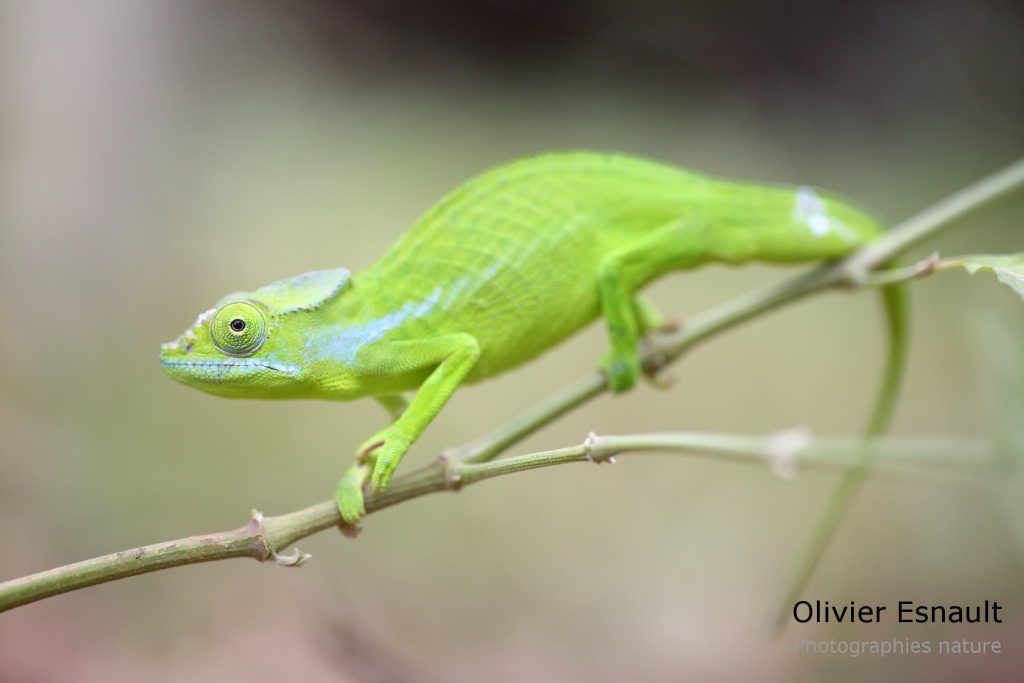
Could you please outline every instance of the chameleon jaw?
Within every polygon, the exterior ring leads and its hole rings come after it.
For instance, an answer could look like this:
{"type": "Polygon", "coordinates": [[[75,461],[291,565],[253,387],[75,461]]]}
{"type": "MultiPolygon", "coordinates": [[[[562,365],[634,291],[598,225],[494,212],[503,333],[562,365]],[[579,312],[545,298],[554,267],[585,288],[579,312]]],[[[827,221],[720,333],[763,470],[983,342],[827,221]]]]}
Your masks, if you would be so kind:
{"type": "Polygon", "coordinates": [[[172,356],[161,356],[161,365],[166,375],[177,382],[210,394],[229,397],[272,398],[288,395],[297,386],[301,386],[299,367],[276,363],[267,359],[241,358],[199,358],[187,360],[172,356]]]}
{"type": "MultiPolygon", "coordinates": [[[[166,368],[209,368],[213,370],[221,369],[228,371],[235,369],[246,369],[269,370],[289,375],[296,375],[299,371],[298,367],[273,363],[258,359],[235,358],[218,360],[204,360],[190,361],[161,358],[161,364],[166,368]]],[[[201,370],[200,374],[207,374],[201,370]]]]}

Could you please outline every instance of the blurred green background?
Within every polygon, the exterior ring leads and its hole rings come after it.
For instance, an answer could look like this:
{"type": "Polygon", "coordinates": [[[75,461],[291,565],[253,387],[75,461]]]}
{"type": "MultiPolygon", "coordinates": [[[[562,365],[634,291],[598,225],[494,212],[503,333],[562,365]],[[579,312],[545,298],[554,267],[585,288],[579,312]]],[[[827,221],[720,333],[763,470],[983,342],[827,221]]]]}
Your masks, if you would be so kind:
{"type": "MultiPolygon", "coordinates": [[[[857,199],[890,224],[1012,159],[1024,148],[1024,12],[1011,1],[824,4],[788,0],[751,7],[726,3],[449,0],[414,6],[396,2],[9,1],[0,7],[0,534],[0,579],[115,550],[244,523],[251,507],[273,515],[328,498],[356,446],[384,420],[375,404],[231,402],[189,390],[162,376],[156,350],[225,293],[320,267],[366,267],[433,201],[464,178],[511,157],[552,148],[591,147],[635,152],[722,176],[820,185],[857,199]]],[[[0,681],[432,680],[436,681],[925,680],[991,680],[1024,670],[1021,476],[876,478],[865,489],[807,592],[810,599],[879,603],[1001,601],[1008,621],[997,626],[794,625],[777,641],[767,629],[799,550],[834,483],[834,475],[810,472],[785,483],[759,468],[677,456],[624,457],[616,467],[567,467],[518,475],[401,505],[369,518],[357,543],[330,531],[299,544],[315,558],[298,572],[242,560],[178,569],[98,587],[0,614],[0,681]],[[1001,657],[800,656],[791,649],[798,639],[1001,639],[1001,657]]],[[[875,297],[828,295],[752,323],[696,351],[677,367],[675,388],[602,398],[528,440],[518,452],[576,443],[586,434],[675,430],[770,431],[803,423],[820,434],[855,432],[863,423],[881,364],[883,341],[875,297]]],[[[952,272],[915,284],[913,356],[896,432],[932,435],[1011,435],[1024,429],[1024,315],[1009,289],[952,272]]],[[[591,368],[605,341],[596,327],[516,373],[458,393],[402,467],[408,471],[446,447],[472,438],[591,368]]],[[[690,314],[780,276],[778,270],[710,268],[659,282],[652,294],[667,311],[690,314]]],[[[1018,200],[929,245],[945,253],[1022,251],[1024,209],[1018,200]]]]}

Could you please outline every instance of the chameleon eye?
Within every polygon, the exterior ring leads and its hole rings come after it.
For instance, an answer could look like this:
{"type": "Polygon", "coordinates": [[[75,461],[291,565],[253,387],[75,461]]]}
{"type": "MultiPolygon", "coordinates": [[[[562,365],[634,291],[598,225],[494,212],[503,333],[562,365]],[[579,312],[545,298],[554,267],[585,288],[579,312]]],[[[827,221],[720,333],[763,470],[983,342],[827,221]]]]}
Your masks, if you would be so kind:
{"type": "Polygon", "coordinates": [[[211,338],[218,349],[231,356],[247,356],[256,352],[263,344],[266,338],[267,328],[265,316],[258,307],[248,302],[236,302],[225,305],[217,311],[210,323],[211,338]]]}

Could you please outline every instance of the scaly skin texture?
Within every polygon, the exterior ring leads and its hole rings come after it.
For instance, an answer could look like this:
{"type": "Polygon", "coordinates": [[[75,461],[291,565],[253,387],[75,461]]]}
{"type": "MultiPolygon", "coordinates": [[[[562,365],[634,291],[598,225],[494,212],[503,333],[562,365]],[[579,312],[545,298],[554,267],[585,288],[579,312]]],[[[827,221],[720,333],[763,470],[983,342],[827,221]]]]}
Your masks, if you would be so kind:
{"type": "Polygon", "coordinates": [[[530,157],[495,168],[465,183],[432,207],[376,264],[353,277],[344,269],[318,271],[225,297],[177,340],[163,346],[161,360],[171,378],[210,393],[232,397],[352,399],[375,396],[396,419],[358,447],[356,463],[343,477],[336,497],[344,520],[355,522],[364,514],[362,488],[368,476],[377,489],[384,489],[401,459],[459,385],[490,378],[537,356],[604,314],[611,346],[602,363],[614,392],[629,390],[639,374],[637,340],[657,316],[636,295],[643,286],[665,273],[711,262],[805,262],[840,257],[876,236],[881,229],[870,217],[844,202],[811,189],[725,182],[652,161],[616,154],[565,151],[530,157]],[[417,392],[407,408],[401,391],[417,392]]]}

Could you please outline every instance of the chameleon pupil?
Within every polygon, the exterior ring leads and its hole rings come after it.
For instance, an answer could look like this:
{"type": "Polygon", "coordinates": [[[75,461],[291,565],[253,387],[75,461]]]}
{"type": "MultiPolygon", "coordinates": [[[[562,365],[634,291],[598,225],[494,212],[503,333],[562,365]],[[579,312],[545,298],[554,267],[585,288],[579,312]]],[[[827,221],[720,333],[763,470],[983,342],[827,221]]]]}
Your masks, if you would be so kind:
{"type": "Polygon", "coordinates": [[[237,318],[232,320],[230,324],[231,329],[236,332],[240,332],[244,331],[246,327],[246,323],[241,319],[237,318]]]}

